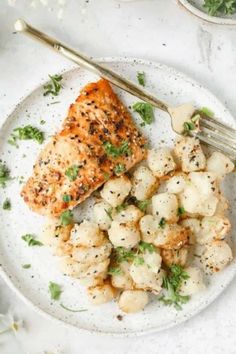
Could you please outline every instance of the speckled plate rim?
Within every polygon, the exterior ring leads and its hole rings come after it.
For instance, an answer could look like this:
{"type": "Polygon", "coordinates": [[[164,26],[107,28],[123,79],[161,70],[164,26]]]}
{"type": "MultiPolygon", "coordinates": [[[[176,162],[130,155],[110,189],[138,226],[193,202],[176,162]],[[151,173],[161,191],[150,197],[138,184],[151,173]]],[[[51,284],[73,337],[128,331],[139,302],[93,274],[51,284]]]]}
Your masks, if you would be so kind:
{"type": "MultiPolygon", "coordinates": [[[[226,281],[219,289],[219,290],[207,298],[197,303],[197,306],[193,310],[172,322],[172,323],[163,324],[162,326],[147,329],[143,331],[141,330],[133,332],[121,333],[108,332],[90,329],[80,328],[55,317],[37,306],[23,294],[14,283],[2,266],[0,266],[0,275],[9,287],[25,304],[30,306],[34,311],[45,318],[50,320],[55,323],[60,324],[67,328],[75,329],[81,332],[106,336],[110,336],[120,338],[131,337],[135,337],[159,332],[166,329],[171,328],[184,322],[202,311],[222,294],[222,293],[231,282],[235,276],[236,272],[236,260],[235,258],[231,264],[231,271],[226,281]]],[[[99,58],[93,58],[97,61],[103,63],[137,63],[142,65],[151,66],[155,69],[164,70],[168,72],[169,74],[181,79],[194,85],[200,90],[205,91],[206,95],[212,96],[222,108],[226,110],[231,116],[233,121],[234,119],[226,108],[217,97],[199,83],[183,73],[167,65],[152,61],[130,57],[101,57],[99,58]]],[[[28,96],[41,85],[45,84],[49,79],[44,78],[36,83],[19,99],[17,104],[11,105],[4,117],[2,124],[0,125],[0,129],[2,129],[19,105],[21,105],[28,96]]],[[[76,65],[69,64],[60,72],[63,73],[68,72],[76,68],[80,68],[76,65]]]]}
{"type": "Polygon", "coordinates": [[[200,18],[208,22],[221,25],[236,25],[236,20],[228,18],[222,17],[211,16],[204,12],[200,10],[193,5],[187,0],[178,0],[178,2],[182,5],[191,13],[199,18],[200,18]]]}

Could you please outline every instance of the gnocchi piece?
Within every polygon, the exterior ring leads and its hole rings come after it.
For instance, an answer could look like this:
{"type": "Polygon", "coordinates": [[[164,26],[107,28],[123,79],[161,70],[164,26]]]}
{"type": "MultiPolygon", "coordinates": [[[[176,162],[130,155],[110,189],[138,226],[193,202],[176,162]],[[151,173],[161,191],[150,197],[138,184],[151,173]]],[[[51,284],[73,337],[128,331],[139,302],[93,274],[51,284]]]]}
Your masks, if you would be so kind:
{"type": "Polygon", "coordinates": [[[143,258],[145,263],[148,267],[149,270],[155,273],[158,273],[161,267],[162,259],[161,255],[160,254],[160,250],[156,248],[154,252],[145,251],[142,255],[143,258]]]}
{"type": "Polygon", "coordinates": [[[132,186],[131,182],[127,176],[124,175],[120,177],[114,177],[108,180],[104,185],[102,190],[100,194],[101,194],[102,198],[113,207],[115,207],[123,203],[124,199],[127,197],[131,190],[132,186]]]}
{"type": "Polygon", "coordinates": [[[156,218],[152,215],[146,215],[142,217],[139,223],[139,225],[142,237],[142,240],[149,243],[153,243],[157,235],[157,231],[158,233],[160,219],[156,218]]]}
{"type": "Polygon", "coordinates": [[[227,157],[221,153],[219,152],[213,152],[211,156],[207,159],[207,164],[206,169],[207,171],[215,173],[218,179],[219,178],[221,180],[229,173],[233,171],[235,167],[232,161],[227,157]]]}
{"type": "Polygon", "coordinates": [[[111,242],[115,247],[119,247],[121,246],[125,248],[129,249],[137,245],[140,240],[140,233],[137,226],[134,224],[128,224],[119,222],[114,220],[115,221],[112,221],[111,227],[108,231],[109,238],[111,242]]]}
{"type": "Polygon", "coordinates": [[[169,267],[174,264],[180,265],[180,266],[184,267],[186,264],[188,256],[188,247],[185,246],[177,250],[173,249],[162,249],[161,252],[161,256],[164,264],[168,266],[169,267]]]}
{"type": "Polygon", "coordinates": [[[129,289],[133,289],[134,285],[134,284],[129,272],[130,272],[130,264],[127,262],[121,262],[119,265],[120,270],[121,270],[120,274],[113,274],[111,277],[111,282],[114,288],[123,289],[127,290],[129,289]]]}
{"type": "Polygon", "coordinates": [[[198,139],[197,139],[190,137],[182,137],[177,139],[175,143],[175,147],[174,151],[181,165],[183,172],[186,172],[199,171],[204,169],[206,165],[206,159],[199,142],[198,139]]]}
{"type": "Polygon", "coordinates": [[[218,185],[216,181],[216,178],[214,174],[210,172],[193,172],[189,174],[189,176],[190,180],[197,189],[198,189],[202,199],[205,201],[205,199],[209,198],[209,197],[218,195],[218,185]]]}
{"type": "Polygon", "coordinates": [[[81,246],[90,247],[99,246],[103,243],[104,237],[104,235],[100,230],[97,224],[85,220],[80,224],[75,224],[72,230],[71,231],[71,235],[70,242],[75,246],[81,246]]]}
{"type": "Polygon", "coordinates": [[[79,247],[74,247],[72,253],[72,257],[75,261],[88,264],[97,263],[101,262],[110,256],[112,248],[112,246],[110,242],[104,238],[103,242],[100,246],[96,247],[85,247],[77,246],[79,247]]]}
{"type": "Polygon", "coordinates": [[[173,194],[177,194],[182,193],[186,185],[186,176],[179,174],[178,175],[171,177],[168,181],[167,179],[166,186],[166,191],[169,193],[173,194]]]}
{"type": "Polygon", "coordinates": [[[114,220],[118,222],[127,224],[131,223],[135,224],[138,223],[138,222],[143,215],[142,211],[138,208],[133,205],[129,205],[129,206],[114,216],[114,220]]]}
{"type": "Polygon", "coordinates": [[[112,208],[110,204],[109,205],[106,201],[103,201],[96,203],[93,208],[94,218],[95,222],[98,224],[100,229],[103,230],[108,230],[111,224],[112,219],[111,218],[109,215],[109,212],[112,208]]]}
{"type": "Polygon", "coordinates": [[[162,149],[156,149],[150,150],[148,151],[147,162],[148,166],[154,174],[155,176],[160,178],[175,170],[176,168],[176,164],[171,154],[170,149],[164,148],[162,149]]]}
{"type": "Polygon", "coordinates": [[[109,259],[105,259],[105,260],[99,263],[85,264],[87,263],[80,263],[75,261],[70,257],[63,257],[61,263],[61,268],[64,274],[70,276],[80,279],[81,278],[88,278],[92,277],[99,278],[105,278],[110,260],[109,259]]]}
{"type": "Polygon", "coordinates": [[[152,195],[158,187],[158,181],[150,169],[144,166],[139,166],[135,171],[133,175],[132,182],[132,188],[131,193],[137,200],[142,201],[143,201],[151,197],[152,195]]]}
{"type": "Polygon", "coordinates": [[[121,295],[118,302],[119,307],[123,312],[128,313],[133,313],[138,312],[144,309],[144,308],[148,303],[148,295],[145,291],[139,290],[125,290],[121,295]]]}
{"type": "Polygon", "coordinates": [[[226,211],[229,209],[229,201],[221,194],[220,193],[218,200],[218,202],[214,215],[220,216],[224,216],[226,211]]]}
{"type": "Polygon", "coordinates": [[[231,226],[230,221],[225,217],[213,216],[211,217],[204,217],[201,222],[201,230],[198,234],[196,238],[196,242],[202,245],[209,243],[216,240],[222,240],[225,238],[227,234],[230,230],[231,226]]]}
{"type": "Polygon", "coordinates": [[[182,281],[182,283],[179,292],[182,296],[189,296],[194,294],[204,289],[205,287],[203,280],[203,275],[200,269],[196,267],[187,267],[185,270],[186,272],[189,276],[189,278],[182,281]]]}
{"type": "Polygon", "coordinates": [[[181,248],[186,244],[188,243],[189,239],[189,230],[177,224],[166,224],[163,229],[161,228],[160,228],[156,238],[153,243],[154,243],[154,245],[160,248],[167,249],[167,250],[176,249],[176,250],[181,248]]]}
{"type": "Polygon", "coordinates": [[[203,266],[206,273],[209,274],[223,270],[225,268],[227,264],[231,262],[233,258],[232,251],[229,245],[224,241],[214,241],[211,243],[206,245],[205,251],[203,253],[201,257],[201,262],[203,266]]]}
{"type": "Polygon", "coordinates": [[[152,207],[153,215],[161,219],[162,218],[172,223],[173,223],[177,222],[178,218],[178,202],[177,198],[174,194],[166,193],[162,193],[160,194],[154,195],[152,198],[152,207]]]}
{"type": "Polygon", "coordinates": [[[93,287],[89,287],[87,290],[87,294],[89,299],[91,303],[95,305],[100,305],[109,302],[115,297],[116,293],[114,288],[109,284],[101,284],[103,285],[98,285],[93,287]]]}
{"type": "Polygon", "coordinates": [[[147,264],[137,265],[133,263],[130,268],[130,274],[135,284],[135,288],[142,289],[148,291],[152,291],[156,294],[158,294],[161,292],[162,288],[161,289],[162,281],[163,279],[159,277],[158,273],[155,273],[150,270],[147,264]]]}
{"type": "Polygon", "coordinates": [[[201,227],[200,220],[193,218],[189,218],[182,221],[181,224],[183,227],[191,229],[190,230],[190,237],[189,242],[190,244],[194,244],[195,243],[197,238],[201,231],[201,227]]]}
{"type": "Polygon", "coordinates": [[[104,274],[106,273],[102,274],[98,277],[90,277],[80,278],[79,280],[80,284],[88,288],[89,287],[93,287],[98,285],[102,285],[104,282],[105,277],[106,279],[106,274],[104,274]]]}

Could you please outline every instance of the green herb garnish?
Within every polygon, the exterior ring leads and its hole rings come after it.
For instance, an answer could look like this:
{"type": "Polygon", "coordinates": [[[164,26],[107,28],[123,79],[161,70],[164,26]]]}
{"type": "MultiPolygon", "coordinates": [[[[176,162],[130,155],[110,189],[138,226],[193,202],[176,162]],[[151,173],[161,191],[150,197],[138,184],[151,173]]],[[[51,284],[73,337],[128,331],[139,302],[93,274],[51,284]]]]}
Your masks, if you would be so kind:
{"type": "Polygon", "coordinates": [[[165,225],[166,225],[166,221],[165,218],[162,217],[159,223],[159,227],[163,229],[164,229],[165,225]]]}
{"type": "Polygon", "coordinates": [[[64,194],[62,198],[64,202],[68,203],[69,202],[72,200],[71,195],[64,194]]]}
{"type": "Polygon", "coordinates": [[[133,107],[134,112],[136,112],[140,115],[144,122],[145,123],[149,125],[154,121],[154,114],[152,105],[148,103],[140,102],[138,102],[134,104],[133,107]]]}
{"type": "Polygon", "coordinates": [[[120,163],[116,165],[114,169],[115,174],[118,175],[119,175],[125,172],[126,170],[125,165],[120,163]]]}
{"type": "Polygon", "coordinates": [[[51,297],[51,299],[56,300],[58,300],[59,299],[62,292],[60,285],[56,284],[58,283],[50,282],[49,285],[49,290],[51,297]]]}
{"type": "Polygon", "coordinates": [[[122,274],[122,270],[118,267],[109,267],[108,272],[109,275],[120,275],[122,274]]]}
{"type": "Polygon", "coordinates": [[[31,234],[26,234],[21,237],[23,241],[24,240],[28,245],[29,246],[42,246],[43,244],[43,243],[35,239],[35,236],[31,234]]]}
{"type": "Polygon", "coordinates": [[[196,129],[196,128],[195,124],[193,122],[189,121],[190,122],[184,122],[183,127],[184,133],[190,133],[188,132],[196,129]]]}
{"type": "Polygon", "coordinates": [[[155,252],[155,246],[154,248],[153,244],[142,241],[141,241],[138,246],[138,248],[142,253],[146,251],[149,251],[147,252],[151,253],[155,252]]]}
{"type": "Polygon", "coordinates": [[[186,212],[184,208],[185,207],[179,207],[178,210],[177,215],[180,216],[185,214],[186,212]]]}
{"type": "Polygon", "coordinates": [[[11,134],[9,140],[8,138],[8,143],[14,146],[18,147],[17,141],[20,140],[33,140],[39,143],[40,144],[42,144],[44,140],[44,135],[42,131],[41,131],[37,128],[30,125],[27,125],[27,126],[16,128],[14,129],[12,134],[11,134]]]}
{"type": "Polygon", "coordinates": [[[103,145],[105,151],[107,155],[112,156],[110,157],[116,158],[120,156],[127,155],[129,156],[131,153],[130,147],[129,146],[129,142],[127,141],[123,141],[119,147],[118,145],[118,147],[109,142],[104,142],[103,145]]]}
{"type": "Polygon", "coordinates": [[[116,212],[119,213],[124,210],[128,207],[128,203],[125,202],[115,207],[116,212]]]}
{"type": "Polygon", "coordinates": [[[139,84],[144,87],[145,85],[145,73],[143,72],[138,72],[137,75],[137,79],[139,84]]]}
{"type": "Polygon", "coordinates": [[[11,210],[11,204],[10,199],[7,198],[3,203],[3,207],[2,205],[3,210],[11,210]]]}
{"type": "Polygon", "coordinates": [[[134,260],[134,265],[139,266],[139,265],[143,265],[145,262],[143,258],[144,257],[138,256],[140,255],[135,255],[134,260]]]}
{"type": "Polygon", "coordinates": [[[22,268],[27,269],[31,268],[31,264],[26,264],[22,265],[22,268]]]}
{"type": "Polygon", "coordinates": [[[150,204],[150,200],[146,200],[142,201],[137,201],[136,206],[137,204],[137,206],[141,211],[145,213],[149,204],[150,204]]]}
{"type": "Polygon", "coordinates": [[[113,220],[112,216],[112,212],[113,210],[111,206],[108,210],[106,209],[104,209],[106,213],[110,220],[113,220]]]}
{"type": "Polygon", "coordinates": [[[128,250],[123,247],[118,247],[116,248],[115,249],[116,259],[118,263],[120,263],[126,261],[133,261],[136,255],[135,252],[128,250]]]}
{"type": "Polygon", "coordinates": [[[212,118],[213,116],[214,118],[214,112],[213,112],[209,109],[207,107],[203,107],[200,109],[200,113],[203,113],[208,116],[212,118]]]}
{"type": "Polygon", "coordinates": [[[47,122],[45,120],[41,120],[40,123],[42,125],[43,125],[47,122]]]}
{"type": "Polygon", "coordinates": [[[75,181],[78,176],[78,171],[79,173],[80,166],[76,165],[74,165],[70,167],[65,171],[65,175],[69,178],[70,181],[75,181]]]}
{"type": "Polygon", "coordinates": [[[71,309],[67,307],[61,303],[60,306],[64,309],[70,312],[75,312],[73,313],[80,312],[84,312],[89,310],[86,309],[81,309],[77,310],[71,309]]]}
{"type": "Polygon", "coordinates": [[[61,225],[66,226],[73,223],[73,215],[72,211],[68,210],[64,211],[60,216],[60,221],[61,225]]]}
{"type": "Polygon", "coordinates": [[[204,0],[204,2],[203,6],[207,11],[210,16],[220,15],[221,14],[226,15],[230,15],[236,12],[236,0],[204,0]]]}
{"type": "Polygon", "coordinates": [[[178,310],[182,309],[181,305],[184,304],[189,301],[190,297],[191,296],[183,296],[179,294],[179,290],[181,286],[183,281],[189,278],[189,275],[183,269],[180,265],[173,265],[170,267],[169,274],[163,278],[163,286],[165,290],[166,288],[166,294],[159,298],[160,302],[161,301],[166,305],[174,305],[174,307],[178,310]]]}
{"type": "Polygon", "coordinates": [[[10,171],[7,166],[0,161],[0,187],[4,187],[3,188],[6,186],[6,182],[10,181],[11,179],[10,175],[10,171]]]}
{"type": "Polygon", "coordinates": [[[55,76],[49,75],[49,77],[51,80],[52,81],[48,84],[44,86],[45,91],[43,95],[46,96],[50,94],[54,96],[58,96],[59,93],[61,89],[62,85],[61,86],[62,75],[53,75],[55,76]]]}

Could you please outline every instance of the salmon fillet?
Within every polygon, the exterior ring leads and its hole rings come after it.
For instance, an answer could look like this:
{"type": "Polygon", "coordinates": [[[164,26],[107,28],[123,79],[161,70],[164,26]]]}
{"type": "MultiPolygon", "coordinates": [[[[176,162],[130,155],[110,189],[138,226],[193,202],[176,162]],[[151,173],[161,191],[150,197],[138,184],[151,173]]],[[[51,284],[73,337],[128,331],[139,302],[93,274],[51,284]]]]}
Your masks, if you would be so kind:
{"type": "Polygon", "coordinates": [[[102,79],[95,83],[91,83],[84,87],[74,104],[70,105],[67,117],[63,123],[62,130],[56,134],[41,152],[34,166],[32,175],[23,187],[21,194],[24,200],[33,211],[43,215],[58,217],[65,209],[71,209],[86,199],[111,176],[128,170],[146,156],[145,139],[137,129],[130,114],[113,91],[107,80],[102,79]]]}

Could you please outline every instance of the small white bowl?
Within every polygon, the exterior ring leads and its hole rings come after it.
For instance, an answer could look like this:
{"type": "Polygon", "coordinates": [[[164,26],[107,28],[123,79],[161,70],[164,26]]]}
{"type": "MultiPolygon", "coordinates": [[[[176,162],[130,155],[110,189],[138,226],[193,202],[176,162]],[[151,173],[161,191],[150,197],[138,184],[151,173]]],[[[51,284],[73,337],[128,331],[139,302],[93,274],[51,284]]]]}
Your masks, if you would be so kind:
{"type": "Polygon", "coordinates": [[[236,25],[236,14],[229,16],[221,17],[211,16],[207,14],[202,5],[203,5],[203,1],[201,0],[195,0],[190,2],[189,0],[178,0],[180,4],[184,6],[187,10],[196,16],[206,21],[217,24],[224,25],[236,25]]]}

